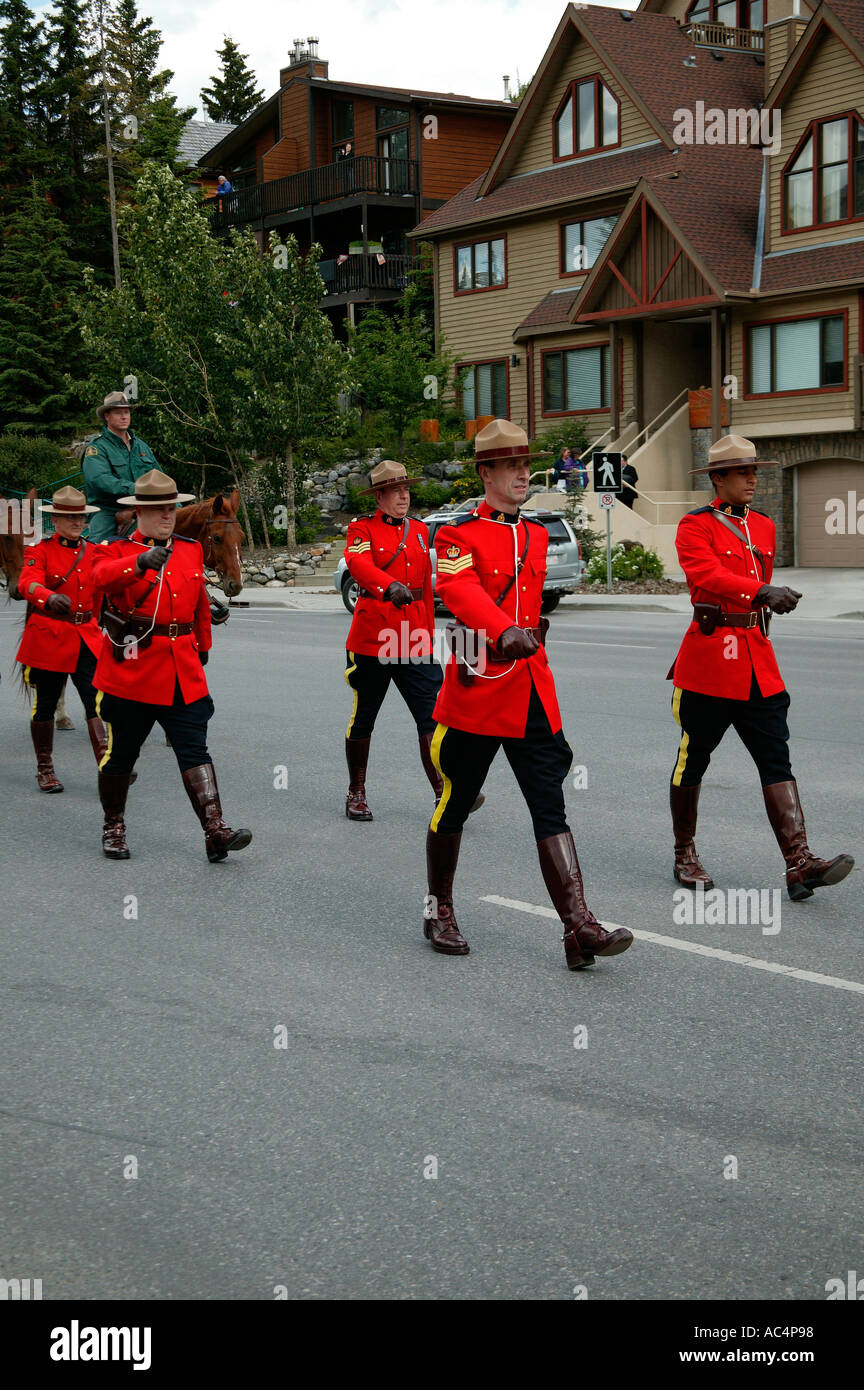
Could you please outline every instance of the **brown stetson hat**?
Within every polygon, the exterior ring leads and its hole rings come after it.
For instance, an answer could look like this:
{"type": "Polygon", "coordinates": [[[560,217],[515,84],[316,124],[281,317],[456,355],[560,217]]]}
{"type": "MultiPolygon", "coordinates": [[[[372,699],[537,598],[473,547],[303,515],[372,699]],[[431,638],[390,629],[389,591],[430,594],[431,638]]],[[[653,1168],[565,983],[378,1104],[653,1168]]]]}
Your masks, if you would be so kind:
{"type": "Polygon", "coordinates": [[[101,510],[96,506],[87,504],[86,497],[83,492],[67,484],[52,495],[51,505],[40,505],[39,510],[43,513],[61,516],[82,516],[95,513],[101,510]]]}
{"type": "Polygon", "coordinates": [[[151,469],[136,480],[134,496],[120,497],[117,505],[128,507],[159,506],[194,501],[194,494],[178,493],[175,481],[158,469],[151,469]]]}
{"type": "Polygon", "coordinates": [[[735,434],[727,434],[716,441],[709,447],[709,464],[690,470],[692,474],[706,474],[731,468],[750,465],[757,465],[761,467],[779,466],[779,461],[758,458],[755,443],[743,437],[735,434]]]}
{"type": "Polygon", "coordinates": [[[392,460],[382,460],[371,471],[369,475],[369,487],[360,490],[362,495],[367,495],[387,486],[406,483],[410,485],[422,482],[420,477],[409,477],[403,463],[392,460]]]}
{"type": "Polygon", "coordinates": [[[529,447],[528,436],[522,428],[505,419],[494,419],[474,436],[476,463],[492,464],[499,461],[520,457],[527,459],[531,457],[529,447]]]}
{"type": "Polygon", "coordinates": [[[118,409],[127,408],[131,410],[137,408],[135,403],[129,400],[126,396],[124,392],[116,391],[108,394],[104,399],[102,404],[96,407],[96,415],[104,422],[106,413],[113,409],[118,409]]]}

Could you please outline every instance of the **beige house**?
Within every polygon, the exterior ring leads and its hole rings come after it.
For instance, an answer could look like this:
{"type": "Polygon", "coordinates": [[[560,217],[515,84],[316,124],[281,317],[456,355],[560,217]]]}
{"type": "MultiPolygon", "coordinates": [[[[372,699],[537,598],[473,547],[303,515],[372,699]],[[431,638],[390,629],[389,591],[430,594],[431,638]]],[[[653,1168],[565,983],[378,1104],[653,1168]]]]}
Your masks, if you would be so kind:
{"type": "Polygon", "coordinates": [[[784,468],[763,473],[759,503],[778,523],[778,559],[785,564],[864,567],[864,2],[850,0],[643,0],[638,12],[569,5],[490,168],[425,220],[414,236],[434,243],[437,327],[465,373],[460,403],[466,418],[504,414],[537,436],[565,419],[583,420],[593,443],[624,448],[638,469],[640,497],[633,512],[615,507],[614,534],[652,543],[674,569],[674,528],[683,512],[707,499],[692,487],[691,469],[724,428],[745,434],[784,468]]]}

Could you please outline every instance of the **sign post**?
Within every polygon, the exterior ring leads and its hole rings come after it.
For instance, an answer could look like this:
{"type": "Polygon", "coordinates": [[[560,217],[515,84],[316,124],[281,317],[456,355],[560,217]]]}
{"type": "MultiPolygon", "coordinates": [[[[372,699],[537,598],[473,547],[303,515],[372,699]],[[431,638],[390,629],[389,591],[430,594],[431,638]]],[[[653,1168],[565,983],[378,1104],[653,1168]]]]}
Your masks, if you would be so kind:
{"type": "Polygon", "coordinates": [[[611,512],[615,504],[615,496],[623,491],[622,466],[622,456],[620,452],[598,452],[593,452],[594,490],[599,495],[598,500],[600,508],[606,512],[607,593],[613,593],[612,570],[611,512]]]}

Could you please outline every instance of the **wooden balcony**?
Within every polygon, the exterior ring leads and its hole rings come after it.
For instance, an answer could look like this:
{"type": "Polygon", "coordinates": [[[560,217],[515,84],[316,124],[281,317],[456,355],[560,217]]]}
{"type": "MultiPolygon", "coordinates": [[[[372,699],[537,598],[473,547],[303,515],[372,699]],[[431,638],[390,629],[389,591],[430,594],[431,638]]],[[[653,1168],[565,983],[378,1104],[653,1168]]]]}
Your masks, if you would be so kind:
{"type": "Polygon", "coordinates": [[[406,200],[416,198],[419,191],[419,168],[417,160],[384,158],[375,156],[356,156],[351,159],[336,162],[205,200],[204,206],[211,209],[211,229],[215,233],[237,226],[254,223],[271,225],[281,215],[301,211],[318,210],[328,203],[333,211],[338,204],[368,197],[406,200]]]}
{"type": "Polygon", "coordinates": [[[379,263],[375,253],[349,255],[341,264],[334,259],[319,262],[319,269],[325,284],[326,297],[324,303],[336,304],[354,299],[388,298],[402,293],[409,283],[409,274],[414,263],[411,255],[387,255],[383,264],[379,263]]]}
{"type": "Polygon", "coordinates": [[[682,27],[695,44],[708,47],[741,49],[762,52],[764,48],[764,36],[762,30],[752,30],[730,26],[715,22],[698,21],[682,27]]]}

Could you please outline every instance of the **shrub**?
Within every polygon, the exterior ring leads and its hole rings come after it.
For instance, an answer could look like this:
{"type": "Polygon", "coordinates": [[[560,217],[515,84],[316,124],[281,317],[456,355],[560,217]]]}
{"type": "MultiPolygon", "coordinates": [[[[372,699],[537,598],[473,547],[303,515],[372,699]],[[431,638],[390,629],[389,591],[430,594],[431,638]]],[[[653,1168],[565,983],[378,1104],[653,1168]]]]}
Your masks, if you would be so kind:
{"type": "MultiPolygon", "coordinates": [[[[655,578],[662,579],[663,575],[662,561],[655,550],[646,550],[640,543],[626,547],[619,542],[612,547],[612,578],[627,581],[635,581],[655,578]]],[[[605,550],[598,549],[588,563],[585,578],[590,583],[606,582],[607,570],[605,550]]]]}
{"type": "Polygon", "coordinates": [[[364,494],[354,485],[346,481],[345,491],[346,495],[345,509],[353,515],[367,515],[375,511],[377,504],[374,495],[364,494]]]}
{"type": "Polygon", "coordinates": [[[450,500],[453,492],[453,485],[448,483],[440,483],[433,481],[428,481],[415,485],[412,489],[412,503],[418,507],[430,510],[436,510],[450,500]]]}
{"type": "Polygon", "coordinates": [[[60,479],[80,471],[80,461],[66,453],[53,441],[42,436],[31,436],[10,432],[0,434],[0,487],[25,492],[35,485],[42,495],[47,492],[52,484],[60,479]]]}

